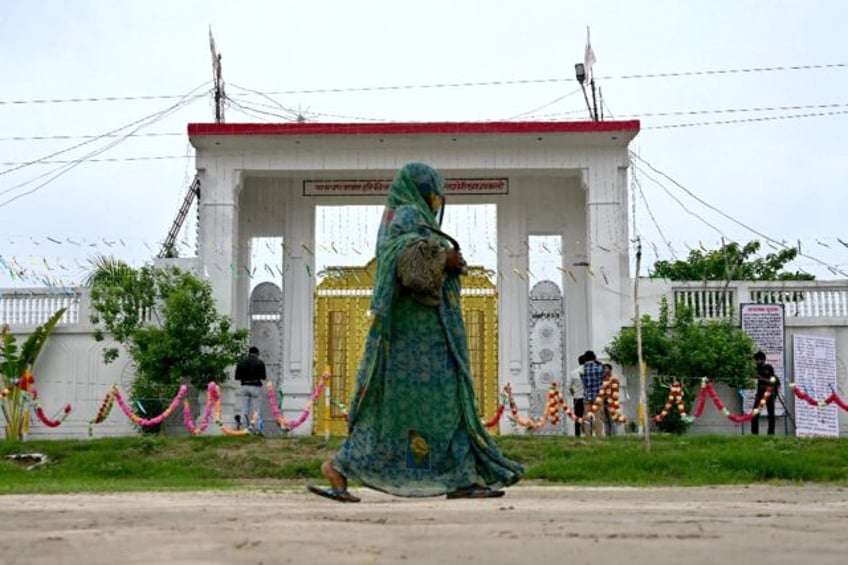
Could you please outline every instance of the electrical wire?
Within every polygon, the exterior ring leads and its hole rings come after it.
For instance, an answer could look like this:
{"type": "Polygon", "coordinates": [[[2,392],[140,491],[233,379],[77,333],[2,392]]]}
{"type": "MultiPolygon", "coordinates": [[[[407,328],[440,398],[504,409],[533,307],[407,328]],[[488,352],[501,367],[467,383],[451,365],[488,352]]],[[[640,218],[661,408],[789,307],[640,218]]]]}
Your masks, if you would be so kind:
{"type": "MultiPolygon", "coordinates": [[[[0,176],[4,175],[9,173],[68,152],[94,142],[105,137],[113,135],[154,118],[164,112],[169,112],[169,111],[185,104],[185,103],[206,95],[206,94],[195,95],[194,93],[207,85],[210,81],[207,81],[194,88],[182,97],[178,102],[167,109],[156,112],[115,129],[109,131],[77,144],[11,168],[0,171],[0,176]]],[[[125,135],[120,139],[126,139],[125,135]]]]}
{"type": "MultiPolygon", "coordinates": [[[[454,82],[423,84],[391,85],[356,87],[323,88],[279,91],[258,91],[263,96],[286,94],[316,94],[425,89],[502,86],[555,83],[575,81],[574,77],[560,78],[521,79],[471,82],[454,82]]],[[[758,67],[715,69],[650,73],[639,73],[620,75],[607,75],[595,77],[595,80],[623,80],[669,78],[737,74],[750,74],[766,72],[786,72],[820,70],[840,70],[848,68],[848,63],[828,63],[822,64],[787,65],[758,67]]],[[[137,95],[135,96],[117,96],[0,100],[0,105],[50,104],[67,103],[128,101],[166,99],[179,99],[182,95],[137,95]]]]}
{"type": "MultiPolygon", "coordinates": [[[[709,222],[701,216],[691,210],[664,185],[645,171],[636,164],[631,162],[631,166],[647,178],[656,184],[686,212],[706,225],[718,233],[721,237],[727,237],[719,228],[709,222]]],[[[635,153],[631,152],[631,156],[635,156],[635,153]]]]}
{"type": "MultiPolygon", "coordinates": [[[[714,211],[737,225],[782,248],[786,249],[791,248],[783,242],[777,240],[742,222],[727,214],[721,210],[705,201],[667,174],[661,171],[635,153],[630,151],[630,155],[642,163],[656,173],[669,181],[699,203],[714,211]]],[[[804,253],[799,249],[798,255],[814,261],[820,265],[833,270],[833,266],[817,258],[804,253]]],[[[848,273],[836,269],[837,273],[848,278],[848,273]]]]}
{"type": "Polygon", "coordinates": [[[234,110],[239,113],[255,120],[257,119],[262,122],[267,123],[272,121],[266,116],[260,115],[249,110],[244,107],[240,104],[228,98],[228,105],[230,109],[234,110]]]}
{"type": "MultiPolygon", "coordinates": [[[[98,155],[128,139],[128,135],[111,142],[103,148],[94,151],[79,159],[63,162],[61,166],[6,189],[0,191],[0,196],[4,195],[12,191],[37,181],[59,171],[67,166],[67,170],[59,172],[55,178],[48,181],[44,184],[51,182],[77,166],[83,162],[89,161],[93,156],[98,155]]],[[[165,117],[172,112],[191,101],[191,99],[178,103],[159,113],[147,117],[151,121],[148,123],[154,123],[165,117]]],[[[12,168],[16,170],[26,166],[44,163],[44,158],[34,161],[26,162],[17,167],[12,168]]],[[[119,160],[132,160],[137,159],[134,157],[124,157],[119,160]]],[[[150,124],[142,123],[134,132],[150,124]]],[[[56,153],[63,153],[68,150],[64,150],[56,153]]],[[[1,208],[6,202],[0,204],[1,208]]],[[[140,120],[132,123],[137,124],[140,120]]],[[[40,188],[45,185],[41,185],[37,188],[40,188]]]]}
{"type": "Polygon", "coordinates": [[[293,119],[296,121],[302,121],[302,113],[286,106],[270,96],[258,90],[248,88],[237,85],[233,83],[229,85],[245,92],[259,96],[271,102],[273,106],[291,115],[283,119],[289,120],[293,119]]]}
{"type": "Polygon", "coordinates": [[[662,240],[668,248],[673,258],[676,259],[676,253],[670,244],[668,239],[665,235],[649,205],[640,182],[634,173],[632,177],[634,183],[638,190],[647,212],[653,224],[662,240]]]}
{"type": "Polygon", "coordinates": [[[534,113],[540,110],[547,108],[560,101],[570,97],[580,92],[582,90],[579,86],[578,88],[556,98],[542,105],[531,110],[527,111],[505,118],[505,120],[511,120],[534,113]]]}
{"type": "Polygon", "coordinates": [[[821,117],[848,114],[848,110],[824,112],[776,116],[767,116],[754,118],[727,120],[723,120],[707,122],[700,122],[647,126],[643,127],[644,130],[653,130],[692,127],[723,125],[728,125],[745,123],[764,122],[782,120],[821,117]]]}
{"type": "MultiPolygon", "coordinates": [[[[756,118],[680,124],[669,124],[657,126],[641,126],[642,130],[675,128],[703,126],[728,125],[786,119],[814,117],[835,114],[848,114],[848,110],[838,112],[756,118]]],[[[257,119],[264,122],[271,122],[268,117],[282,118],[289,122],[295,121],[290,117],[249,107],[231,98],[227,98],[232,104],[232,108],[253,119],[257,119]]],[[[11,161],[0,163],[3,166],[14,166],[9,172],[28,166],[38,164],[66,164],[74,161],[48,160],[49,157],[69,151],[83,145],[79,144],[70,148],[34,160],[21,162],[11,161]]],[[[159,156],[131,156],[107,159],[89,159],[88,162],[103,162],[184,159],[185,155],[163,155],[159,156]]],[[[414,121],[401,122],[394,120],[315,112],[309,112],[315,116],[319,116],[350,119],[380,123],[418,123],[414,121]]],[[[112,134],[103,134],[98,136],[83,136],[92,140],[116,136],[112,134]]],[[[163,132],[151,135],[184,136],[184,132],[169,133],[163,132]]],[[[146,135],[134,133],[119,136],[123,139],[146,135]]],[[[54,136],[58,139],[70,138],[73,136],[54,136]]],[[[574,110],[574,113],[582,113],[586,109],[574,110]]],[[[561,115],[562,113],[545,115],[548,116],[561,115]]],[[[502,119],[494,119],[490,121],[502,121],[502,119]]],[[[245,134],[251,133],[246,130],[245,134]]]]}
{"type": "Polygon", "coordinates": [[[662,112],[650,112],[637,114],[633,113],[623,116],[629,118],[661,117],[706,114],[736,113],[757,112],[766,112],[789,111],[813,109],[838,108],[844,108],[848,107],[848,103],[827,103],[823,104],[793,105],[752,107],[696,110],[686,110],[662,112]]]}
{"type": "MultiPolygon", "coordinates": [[[[658,126],[642,126],[641,130],[719,125],[727,125],[785,119],[825,116],[824,112],[815,114],[794,115],[695,123],[683,124],[670,124],[658,126]]],[[[51,156],[58,155],[84,145],[79,144],[74,146],[34,160],[26,161],[12,161],[0,162],[0,166],[10,166],[9,172],[33,165],[46,164],[69,164],[77,160],[50,160],[51,156]]],[[[88,159],[87,162],[95,163],[102,162],[167,160],[174,159],[186,159],[187,155],[159,155],[157,156],[132,156],[98,159],[88,159]]],[[[259,115],[260,110],[248,108],[228,97],[229,101],[233,103],[232,107],[248,117],[266,122],[270,122],[267,115],[292,121],[292,119],[275,113],[265,112],[259,115]]],[[[112,137],[119,137],[124,139],[148,135],[143,133],[131,133],[119,136],[112,134],[107,134],[84,136],[68,136],[64,135],[50,136],[39,136],[31,139],[61,139],[84,138],[92,141],[112,137]]],[[[352,119],[380,123],[397,122],[393,120],[316,112],[309,113],[316,116],[352,119]]],[[[153,136],[185,136],[184,132],[162,132],[149,134],[153,136]]],[[[22,184],[28,184],[43,177],[37,177],[22,184]]],[[[0,195],[13,189],[23,185],[0,191],[0,195]]],[[[574,110],[574,113],[582,113],[586,109],[574,110]]],[[[545,116],[561,115],[562,113],[548,114],[545,116]]],[[[837,112],[837,114],[846,114],[847,112],[837,112]]],[[[498,119],[491,121],[502,121],[498,119]]]]}
{"type": "MultiPolygon", "coordinates": [[[[126,136],[115,140],[100,148],[93,151],[73,162],[56,168],[46,173],[2,191],[0,195],[4,195],[11,191],[36,181],[46,176],[54,175],[32,189],[18,194],[0,202],[0,208],[5,206],[23,197],[34,193],[41,189],[89,159],[106,151],[118,145],[126,140],[126,136]]],[[[182,99],[162,111],[132,123],[139,124],[129,133],[134,133],[147,126],[157,122],[198,98],[192,94],[204,86],[200,86],[187,93],[182,99]]],[[[45,159],[43,158],[29,163],[29,165],[45,159]]],[[[119,131],[128,127],[125,126],[114,131],[119,131]]],[[[68,151],[68,149],[56,153],[60,154],[68,151]]],[[[15,170],[22,168],[17,166],[15,170]]],[[[88,141],[81,145],[92,142],[88,141]]]]}
{"type": "MultiPolygon", "coordinates": [[[[652,113],[632,113],[616,119],[626,118],[643,119],[647,117],[657,117],[725,113],[761,112],[789,109],[833,108],[848,107],[848,103],[831,103],[823,104],[738,108],[687,110],[652,113]]],[[[746,119],[655,125],[643,125],[641,129],[662,129],[717,125],[823,116],[841,114],[846,112],[836,112],[832,113],[819,113],[791,114],[780,116],[770,116],[746,119]]],[[[96,134],[71,135],[67,134],[0,137],[0,142],[7,142],[85,139],[92,140],[118,136],[118,134],[96,134]]],[[[358,121],[377,122],[389,122],[396,121],[391,119],[309,111],[309,115],[320,117],[339,118],[358,121]]],[[[266,108],[278,108],[278,106],[253,101],[248,103],[243,97],[227,96],[227,102],[242,104],[244,109],[254,108],[255,113],[241,112],[255,119],[260,111],[257,107],[266,108]]],[[[539,120],[585,113],[585,107],[573,110],[542,114],[523,113],[518,115],[533,120],[539,120]]],[[[185,131],[180,132],[149,132],[132,134],[127,137],[169,137],[186,136],[185,131]]],[[[291,117],[269,112],[270,116],[279,117],[291,121],[291,117]]],[[[613,115],[605,99],[603,104],[610,116],[613,115]]],[[[490,121],[503,121],[503,118],[495,118],[490,121]]],[[[5,164],[24,164],[25,162],[3,163],[5,164]]],[[[266,117],[262,116],[262,121],[268,121],[266,117]]]]}
{"type": "MultiPolygon", "coordinates": [[[[145,161],[174,160],[190,159],[194,156],[190,154],[185,154],[181,155],[140,156],[103,158],[97,159],[98,158],[85,159],[85,162],[90,163],[123,162],[145,161]]],[[[72,160],[60,160],[40,161],[37,165],[53,165],[58,164],[65,165],[75,163],[81,160],[78,159],[72,160]]],[[[0,165],[7,166],[21,164],[18,162],[0,162],[0,165]]],[[[5,189],[0,195],[12,190],[13,189],[5,189]]]]}
{"type": "MultiPolygon", "coordinates": [[[[54,135],[18,136],[4,137],[0,137],[0,142],[23,141],[69,140],[78,139],[89,139],[113,137],[119,137],[117,134],[101,135],[82,134],[82,135],[57,134],[54,135]]],[[[126,136],[129,137],[169,137],[184,136],[186,132],[148,132],[146,133],[138,133],[126,136]]]]}

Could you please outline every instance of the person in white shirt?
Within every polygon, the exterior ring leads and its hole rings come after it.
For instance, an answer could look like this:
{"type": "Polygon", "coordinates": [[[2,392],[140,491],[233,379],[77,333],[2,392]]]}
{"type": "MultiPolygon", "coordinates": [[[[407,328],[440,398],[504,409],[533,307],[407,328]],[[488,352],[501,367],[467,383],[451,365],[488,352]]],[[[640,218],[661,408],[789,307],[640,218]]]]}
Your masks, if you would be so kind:
{"type": "MultiPolygon", "coordinates": [[[[569,393],[572,397],[573,401],[573,411],[576,417],[582,418],[584,411],[584,396],[583,373],[584,355],[578,357],[578,367],[570,373],[569,377],[568,388],[569,393]]],[[[580,438],[582,431],[582,425],[576,421],[574,435],[580,438]]]]}

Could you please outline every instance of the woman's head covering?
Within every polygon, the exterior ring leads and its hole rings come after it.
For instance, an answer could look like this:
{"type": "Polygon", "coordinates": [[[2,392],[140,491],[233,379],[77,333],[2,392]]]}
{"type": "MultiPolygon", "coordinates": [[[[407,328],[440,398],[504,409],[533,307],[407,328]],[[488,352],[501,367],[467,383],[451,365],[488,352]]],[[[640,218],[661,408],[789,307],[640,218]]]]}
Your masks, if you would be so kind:
{"type": "Polygon", "coordinates": [[[403,210],[404,214],[415,215],[416,210],[421,216],[419,223],[425,223],[437,228],[441,224],[435,220],[436,216],[441,210],[444,204],[445,192],[445,180],[435,169],[424,163],[412,162],[405,165],[398,173],[392,183],[387,199],[380,231],[378,235],[378,247],[388,234],[384,233],[395,218],[399,208],[410,207],[411,209],[403,210]]]}
{"type": "Polygon", "coordinates": [[[375,290],[372,299],[371,311],[379,317],[386,315],[391,305],[396,275],[396,266],[397,254],[416,238],[432,236],[432,231],[423,226],[439,229],[440,225],[437,215],[443,209],[445,193],[445,180],[434,168],[424,163],[412,162],[407,164],[398,172],[391,185],[378,233],[376,255],[378,259],[375,290]]]}
{"type": "Polygon", "coordinates": [[[444,186],[446,180],[434,169],[425,163],[413,162],[404,166],[400,171],[393,182],[386,205],[393,207],[404,204],[411,204],[409,196],[411,189],[410,184],[414,186],[429,211],[435,214],[442,208],[445,193],[444,186]]]}

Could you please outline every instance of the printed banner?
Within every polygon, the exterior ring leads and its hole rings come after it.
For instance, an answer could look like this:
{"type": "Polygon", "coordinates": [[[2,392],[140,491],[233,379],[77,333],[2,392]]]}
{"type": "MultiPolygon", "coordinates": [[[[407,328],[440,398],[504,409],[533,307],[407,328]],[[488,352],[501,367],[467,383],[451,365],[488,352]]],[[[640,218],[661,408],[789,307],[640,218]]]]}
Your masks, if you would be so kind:
{"type": "MultiPolygon", "coordinates": [[[[817,400],[823,400],[836,390],[837,381],[836,366],[836,348],[835,339],[830,338],[794,335],[793,340],[793,366],[796,387],[817,400]]],[[[805,437],[822,436],[838,437],[839,433],[837,405],[833,404],[822,407],[811,406],[805,402],[795,402],[796,435],[805,437]]]]}
{"type": "MultiPolygon", "coordinates": [[[[749,304],[740,304],[741,326],[744,332],[749,335],[754,342],[756,349],[762,351],[766,356],[766,363],[771,364],[781,384],[780,390],[774,391],[781,396],[775,400],[775,416],[784,416],[784,407],[781,399],[785,401],[784,391],[786,386],[784,361],[785,349],[784,308],[782,304],[749,304]]],[[[755,394],[755,390],[740,391],[742,398],[742,408],[744,412],[752,411],[755,394]]],[[[761,417],[766,416],[766,411],[762,410],[761,417]]]]}
{"type": "MultiPolygon", "coordinates": [[[[303,180],[303,196],[342,196],[383,195],[387,194],[391,185],[391,180],[303,180]]],[[[508,179],[503,178],[495,179],[447,179],[445,186],[447,194],[508,194],[508,179]]]]}

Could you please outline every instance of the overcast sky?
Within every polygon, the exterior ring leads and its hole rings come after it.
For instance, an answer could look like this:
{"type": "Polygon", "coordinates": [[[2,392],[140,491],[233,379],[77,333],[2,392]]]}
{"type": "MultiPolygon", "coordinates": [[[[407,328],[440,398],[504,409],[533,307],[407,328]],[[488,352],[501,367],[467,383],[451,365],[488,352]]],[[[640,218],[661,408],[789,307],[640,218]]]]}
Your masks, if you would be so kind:
{"type": "MultiPolygon", "coordinates": [[[[838,271],[848,272],[848,193],[844,133],[848,128],[848,3],[837,1],[498,1],[274,1],[270,2],[1,0],[0,5],[0,231],[0,287],[72,284],[88,258],[97,253],[112,254],[138,265],[154,256],[168,231],[194,171],[185,124],[211,121],[209,25],[222,56],[230,104],[226,116],[229,122],[285,121],[298,112],[313,121],[466,121],[512,119],[585,120],[586,107],[572,68],[582,58],[589,25],[606,119],[641,119],[643,129],[630,148],[645,160],[633,162],[645,198],[637,197],[636,219],[647,262],[686,255],[691,247],[717,248],[722,238],[744,242],[764,236],[791,244],[838,271]],[[456,85],[464,86],[358,90],[364,87],[456,85]],[[10,274],[7,264],[15,264],[25,276],[10,274]],[[119,137],[88,138],[117,130],[119,137]],[[142,121],[171,108],[171,113],[142,121]]],[[[328,212],[320,235],[327,250],[334,240],[372,241],[373,233],[342,234],[348,212],[328,212]]],[[[824,279],[847,278],[807,257],[794,264],[824,279]]],[[[482,210],[473,221],[482,225],[490,213],[482,210]]]]}

